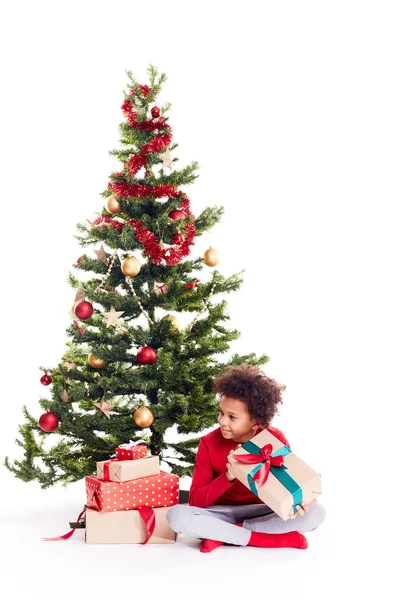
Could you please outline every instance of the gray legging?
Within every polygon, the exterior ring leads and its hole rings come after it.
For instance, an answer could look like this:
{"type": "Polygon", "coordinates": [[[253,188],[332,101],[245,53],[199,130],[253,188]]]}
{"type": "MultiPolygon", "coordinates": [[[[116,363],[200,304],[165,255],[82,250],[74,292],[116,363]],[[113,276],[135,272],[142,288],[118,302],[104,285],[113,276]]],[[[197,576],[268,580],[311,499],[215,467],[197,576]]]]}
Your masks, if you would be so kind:
{"type": "Polygon", "coordinates": [[[325,517],[325,511],[321,503],[309,504],[309,510],[303,516],[299,515],[294,519],[283,520],[265,504],[209,506],[207,509],[181,504],[171,507],[167,514],[168,523],[173,531],[192,537],[204,539],[211,539],[231,544],[243,546],[247,545],[252,531],[267,533],[284,533],[292,531],[307,532],[314,530],[322,523],[325,517]],[[243,526],[239,527],[233,524],[243,521],[243,526]]]}

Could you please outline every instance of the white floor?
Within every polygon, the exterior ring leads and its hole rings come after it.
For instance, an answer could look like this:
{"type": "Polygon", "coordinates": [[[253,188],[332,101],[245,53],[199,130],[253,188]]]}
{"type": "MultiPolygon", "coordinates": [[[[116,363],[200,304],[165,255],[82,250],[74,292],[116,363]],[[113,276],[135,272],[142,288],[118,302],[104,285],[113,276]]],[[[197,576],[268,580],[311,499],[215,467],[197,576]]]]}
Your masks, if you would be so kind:
{"type": "Polygon", "coordinates": [[[310,599],[359,597],[363,588],[372,592],[373,581],[368,579],[368,568],[364,558],[368,557],[368,548],[355,551],[355,537],[345,532],[331,506],[327,506],[328,516],[323,527],[307,535],[309,546],[308,550],[239,548],[224,545],[207,556],[199,552],[200,541],[179,535],[176,544],[139,546],[131,545],[85,545],[84,530],[78,530],[68,541],[44,542],[41,537],[61,535],[69,530],[68,521],[76,519],[85,501],[83,483],[79,482],[68,487],[42,490],[34,484],[27,484],[15,479],[11,474],[1,473],[3,506],[1,520],[3,585],[10,583],[15,592],[29,594],[29,598],[81,597],[104,598],[111,592],[115,598],[143,598],[230,597],[249,597],[289,599],[310,599]]]}

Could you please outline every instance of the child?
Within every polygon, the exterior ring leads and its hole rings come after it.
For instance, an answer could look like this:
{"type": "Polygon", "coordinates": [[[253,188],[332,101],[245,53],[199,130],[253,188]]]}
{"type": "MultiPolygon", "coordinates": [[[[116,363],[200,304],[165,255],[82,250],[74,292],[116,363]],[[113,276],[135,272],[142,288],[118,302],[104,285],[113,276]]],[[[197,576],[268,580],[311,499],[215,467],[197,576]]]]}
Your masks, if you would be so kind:
{"type": "Polygon", "coordinates": [[[189,496],[189,504],[172,506],[167,515],[170,526],[176,532],[203,539],[201,552],[209,552],[224,543],[242,546],[308,548],[307,540],[300,532],[312,531],[323,522],[325,515],[323,507],[315,501],[309,505],[297,506],[297,513],[293,511],[289,520],[284,521],[246,487],[234,477],[227,455],[265,428],[289,448],[288,442],[280,430],[269,425],[276,413],[281,400],[282,386],[267,376],[257,367],[247,364],[229,367],[214,379],[214,391],[220,399],[219,405],[218,428],[200,439],[189,496]]]}

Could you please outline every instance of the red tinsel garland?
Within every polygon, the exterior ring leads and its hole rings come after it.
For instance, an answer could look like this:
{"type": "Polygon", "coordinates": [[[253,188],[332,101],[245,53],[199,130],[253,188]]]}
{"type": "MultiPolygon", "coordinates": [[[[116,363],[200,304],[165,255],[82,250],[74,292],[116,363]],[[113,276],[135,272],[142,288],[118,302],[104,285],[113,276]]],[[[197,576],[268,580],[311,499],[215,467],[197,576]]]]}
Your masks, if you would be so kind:
{"type": "Polygon", "coordinates": [[[185,256],[190,254],[189,246],[193,244],[193,240],[195,235],[195,226],[194,222],[189,222],[183,227],[187,234],[183,243],[178,246],[173,246],[166,249],[161,248],[161,247],[154,233],[153,233],[143,226],[141,220],[130,219],[129,222],[132,227],[136,229],[135,237],[143,246],[145,253],[152,259],[155,264],[160,264],[163,258],[169,266],[176,264],[185,256]]]}
{"type": "Polygon", "coordinates": [[[151,89],[149,86],[145,85],[139,84],[139,86],[141,89],[144,95],[146,96],[150,93],[151,89]]]}
{"type": "Polygon", "coordinates": [[[141,198],[145,196],[150,195],[155,198],[159,198],[164,196],[173,197],[179,196],[182,192],[177,191],[174,186],[162,184],[155,187],[140,184],[118,183],[109,182],[108,186],[114,193],[121,197],[141,198]]]}
{"type": "MultiPolygon", "coordinates": [[[[186,234],[182,243],[166,248],[162,248],[154,233],[145,227],[140,220],[129,219],[128,223],[135,229],[135,237],[143,246],[145,253],[152,259],[155,264],[160,264],[163,259],[170,266],[176,264],[185,256],[189,255],[196,231],[194,215],[190,212],[190,203],[188,198],[174,186],[164,184],[153,186],[138,184],[132,184],[126,182],[110,182],[107,187],[120,197],[141,198],[148,195],[154,198],[171,197],[175,198],[182,197],[180,208],[186,215],[193,218],[183,226],[183,230],[186,234]]],[[[163,117],[150,120],[137,121],[137,116],[140,110],[136,108],[130,99],[126,98],[121,107],[131,126],[144,131],[164,130],[143,146],[139,153],[131,156],[128,162],[124,165],[128,170],[132,179],[139,170],[148,164],[148,154],[157,153],[168,147],[172,139],[172,130],[163,117]]],[[[101,216],[94,221],[93,225],[101,229],[108,225],[119,231],[123,228],[124,223],[113,219],[107,216],[101,216]]],[[[145,85],[139,85],[145,97],[150,93],[151,89],[145,85]]],[[[114,174],[119,177],[124,177],[123,171],[114,174]]],[[[136,93],[131,89],[130,98],[136,93]]]]}
{"type": "Polygon", "coordinates": [[[103,230],[105,225],[106,226],[111,226],[115,229],[119,231],[123,228],[125,222],[114,220],[107,216],[101,216],[99,217],[91,224],[101,230],[103,230]]]}

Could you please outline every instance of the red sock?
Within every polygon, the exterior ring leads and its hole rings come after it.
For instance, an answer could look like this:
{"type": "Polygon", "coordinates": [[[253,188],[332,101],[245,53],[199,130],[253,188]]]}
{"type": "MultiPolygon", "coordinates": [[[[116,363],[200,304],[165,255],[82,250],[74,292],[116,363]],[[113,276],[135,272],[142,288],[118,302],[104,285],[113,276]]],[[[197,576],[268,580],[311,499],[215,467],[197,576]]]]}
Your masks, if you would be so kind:
{"type": "MultiPolygon", "coordinates": [[[[224,543],[225,542],[208,539],[204,539],[203,542],[202,546],[200,547],[200,551],[203,553],[208,553],[212,551],[218,547],[224,544],[224,543]]],[[[235,523],[235,525],[240,526],[242,526],[242,523],[235,523]]]]}
{"type": "Polygon", "coordinates": [[[306,538],[300,533],[295,531],[281,534],[270,534],[258,532],[251,532],[251,537],[247,545],[266,548],[289,547],[302,549],[306,549],[308,545],[306,538]]]}
{"type": "Polygon", "coordinates": [[[204,539],[202,544],[200,548],[200,552],[204,553],[208,553],[212,551],[219,546],[225,544],[223,543],[225,542],[208,539],[204,539]]]}

